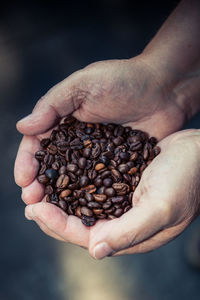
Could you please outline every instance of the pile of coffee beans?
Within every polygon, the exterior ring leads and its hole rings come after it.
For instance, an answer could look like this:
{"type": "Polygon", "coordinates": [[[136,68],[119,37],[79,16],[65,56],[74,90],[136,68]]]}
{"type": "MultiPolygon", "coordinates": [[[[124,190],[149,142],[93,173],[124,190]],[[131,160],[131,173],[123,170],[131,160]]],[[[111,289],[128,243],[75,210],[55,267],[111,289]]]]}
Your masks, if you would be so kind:
{"type": "Polygon", "coordinates": [[[60,122],[57,129],[53,130],[50,137],[41,140],[41,149],[35,153],[35,157],[40,163],[39,173],[37,178],[39,182],[45,186],[46,201],[56,205],[66,212],[69,215],[74,215],[81,218],[83,224],[87,226],[93,226],[98,219],[111,219],[119,217],[128,211],[132,206],[132,196],[140,180],[143,171],[160,152],[160,148],[156,146],[157,140],[153,137],[149,138],[148,134],[139,130],[134,130],[130,127],[124,127],[120,125],[112,124],[95,124],[80,122],[70,115],[60,122]]]}

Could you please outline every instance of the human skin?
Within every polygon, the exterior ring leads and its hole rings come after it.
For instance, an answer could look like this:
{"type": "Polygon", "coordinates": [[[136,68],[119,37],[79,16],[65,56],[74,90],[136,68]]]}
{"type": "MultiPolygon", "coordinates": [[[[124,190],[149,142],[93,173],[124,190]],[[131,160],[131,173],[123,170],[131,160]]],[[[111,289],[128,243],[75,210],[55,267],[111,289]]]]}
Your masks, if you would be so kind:
{"type": "Polygon", "coordinates": [[[27,205],[25,212],[27,218],[35,220],[44,232],[58,239],[74,243],[87,248],[92,256],[99,258],[109,255],[144,252],[152,250],[166,243],[182,232],[199,213],[199,185],[197,180],[199,172],[199,131],[195,130],[179,132],[174,135],[169,135],[180,129],[186,121],[199,111],[200,61],[200,43],[197,38],[200,27],[200,6],[199,1],[182,1],[165,23],[155,37],[139,56],[128,60],[114,60],[95,63],[73,74],[51,89],[36,105],[31,115],[17,123],[18,130],[24,134],[18,153],[15,166],[15,179],[17,184],[22,187],[22,198],[27,205]],[[48,203],[42,202],[44,191],[36,178],[39,166],[33,155],[39,149],[39,140],[43,137],[48,135],[50,129],[58,122],[59,118],[71,113],[79,120],[90,122],[113,122],[141,129],[160,139],[161,153],[144,172],[133,198],[133,208],[120,218],[110,221],[98,221],[96,225],[91,228],[86,228],[79,219],[73,216],[68,216],[58,208],[48,203]]]}

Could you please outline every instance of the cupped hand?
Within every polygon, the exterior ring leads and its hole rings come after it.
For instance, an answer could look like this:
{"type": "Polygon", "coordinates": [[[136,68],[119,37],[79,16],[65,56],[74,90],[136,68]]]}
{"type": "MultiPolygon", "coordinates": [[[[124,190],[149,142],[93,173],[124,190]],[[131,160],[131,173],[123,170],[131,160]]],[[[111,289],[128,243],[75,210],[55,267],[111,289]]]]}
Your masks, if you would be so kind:
{"type": "MultiPolygon", "coordinates": [[[[36,178],[38,170],[38,164],[34,157],[34,153],[39,149],[39,143],[40,139],[48,135],[50,130],[58,121],[61,117],[71,113],[77,118],[82,121],[93,122],[113,122],[125,125],[130,125],[134,128],[139,128],[150,133],[160,139],[181,127],[184,119],[184,115],[174,101],[175,97],[172,86],[167,88],[159,77],[160,73],[153,70],[140,56],[130,60],[115,60],[96,63],[89,66],[82,70],[75,73],[51,89],[36,105],[31,115],[20,121],[17,125],[18,130],[24,134],[18,153],[15,166],[15,175],[16,183],[22,187],[22,198],[27,205],[39,202],[43,199],[44,193],[42,186],[37,182],[36,178]]],[[[92,231],[82,225],[82,223],[75,217],[71,216],[67,216],[59,209],[47,203],[43,202],[26,207],[27,216],[32,216],[46,233],[62,240],[66,240],[89,248],[89,242],[92,231]]]]}

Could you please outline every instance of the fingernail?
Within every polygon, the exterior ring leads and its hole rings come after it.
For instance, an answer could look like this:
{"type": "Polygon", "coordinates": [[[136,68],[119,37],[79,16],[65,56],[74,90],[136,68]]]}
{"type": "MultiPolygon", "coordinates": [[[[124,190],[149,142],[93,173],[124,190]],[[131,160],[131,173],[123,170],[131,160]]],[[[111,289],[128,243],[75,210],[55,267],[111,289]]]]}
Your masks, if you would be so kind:
{"type": "Polygon", "coordinates": [[[25,117],[19,120],[18,122],[23,122],[29,120],[32,116],[32,114],[30,114],[25,117]]]}
{"type": "Polygon", "coordinates": [[[93,257],[96,259],[101,259],[112,254],[113,252],[112,248],[105,242],[103,242],[95,246],[94,250],[93,251],[93,257]]]}

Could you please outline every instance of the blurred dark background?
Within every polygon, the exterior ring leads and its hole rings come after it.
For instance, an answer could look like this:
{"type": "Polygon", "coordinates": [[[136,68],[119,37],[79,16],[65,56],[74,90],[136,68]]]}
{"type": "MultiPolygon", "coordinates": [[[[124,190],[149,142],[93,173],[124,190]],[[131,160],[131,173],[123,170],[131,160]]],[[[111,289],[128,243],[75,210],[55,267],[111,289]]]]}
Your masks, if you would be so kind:
{"type": "MultiPolygon", "coordinates": [[[[36,102],[49,88],[75,71],[95,61],[106,59],[129,58],[140,53],[179,1],[161,1],[157,3],[153,1],[104,0],[100,1],[51,1],[8,2],[1,4],[0,17],[0,125],[1,153],[0,157],[1,175],[0,185],[1,197],[0,222],[1,239],[0,256],[0,300],[47,300],[93,300],[116,300],[121,299],[130,300],[191,299],[195,300],[200,298],[200,271],[194,269],[188,264],[185,254],[185,250],[195,229],[199,228],[200,224],[199,219],[178,238],[168,245],[149,254],[107,259],[102,262],[97,262],[90,258],[87,253],[75,246],[62,244],[44,235],[34,223],[24,219],[24,205],[20,198],[20,189],[15,185],[13,175],[13,167],[16,154],[21,137],[15,128],[16,121],[30,112],[36,102]]],[[[198,116],[186,126],[199,128],[200,122],[198,116]]]]}

